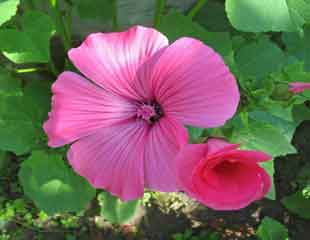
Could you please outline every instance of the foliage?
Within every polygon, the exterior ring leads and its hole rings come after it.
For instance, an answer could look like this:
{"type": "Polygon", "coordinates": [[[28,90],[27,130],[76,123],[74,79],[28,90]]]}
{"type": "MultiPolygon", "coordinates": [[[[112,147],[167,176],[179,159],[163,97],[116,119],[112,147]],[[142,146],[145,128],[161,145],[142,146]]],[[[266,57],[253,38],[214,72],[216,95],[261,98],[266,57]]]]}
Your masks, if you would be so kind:
{"type": "Polygon", "coordinates": [[[89,186],[89,184],[81,177],[74,174],[64,163],[61,156],[52,154],[48,154],[42,151],[34,151],[30,157],[22,163],[19,175],[20,180],[26,195],[35,202],[37,206],[48,214],[53,214],[61,212],[78,211],[85,209],[86,205],[95,195],[95,190],[89,186]]]}
{"type": "MultiPolygon", "coordinates": [[[[42,228],[47,221],[67,229],[79,226],[79,215],[69,215],[73,212],[84,212],[92,200],[100,205],[100,214],[111,223],[127,224],[136,213],[140,201],[123,202],[106,192],[101,192],[96,199],[96,191],[83,178],[79,176],[68,166],[65,153],[66,148],[50,150],[47,146],[47,139],[42,128],[43,122],[47,119],[51,100],[51,86],[60,72],[73,69],[65,52],[82,41],[90,30],[107,32],[121,30],[135,24],[153,26],[167,36],[170,42],[184,36],[197,38],[217,51],[223,58],[237,79],[241,94],[241,101],[236,115],[222,127],[211,129],[195,128],[187,125],[191,143],[201,143],[209,137],[224,137],[232,142],[240,144],[242,149],[254,149],[266,152],[274,158],[297,152],[291,142],[296,128],[302,121],[310,119],[310,91],[295,95],[288,91],[288,84],[294,82],[310,83],[310,0],[228,0],[224,1],[168,0],[164,1],[150,0],[96,0],[92,1],[76,0],[52,0],[48,1],[32,0],[0,0],[0,173],[3,178],[13,164],[19,171],[19,178],[10,183],[5,182],[0,190],[0,230],[11,221],[18,219],[28,226],[42,228]],[[6,193],[19,192],[12,200],[6,193]],[[14,185],[10,191],[4,187],[14,185]],[[14,191],[21,188],[23,192],[14,191]],[[62,214],[67,217],[57,217],[62,214]]],[[[283,205],[290,211],[304,218],[309,218],[309,182],[298,182],[298,188],[282,199],[283,205]]],[[[287,239],[287,231],[281,224],[270,218],[264,218],[257,232],[257,236],[262,239],[287,239]]],[[[174,239],[205,239],[214,240],[220,237],[209,232],[199,236],[190,229],[182,233],[174,235],[174,239]]],[[[273,178],[276,162],[271,161],[261,164],[273,178]]],[[[144,206],[151,206],[152,193],[147,192],[142,202],[144,206]]],[[[276,189],[274,184],[267,197],[276,199],[276,189]]],[[[16,238],[5,232],[1,232],[0,239],[16,238]]]]}
{"type": "Polygon", "coordinates": [[[288,240],[288,232],[287,230],[282,224],[275,220],[271,218],[267,217],[265,217],[259,227],[257,231],[257,236],[258,236],[260,240],[288,240]]]}
{"type": "Polygon", "coordinates": [[[139,203],[139,201],[137,200],[130,201],[126,202],[122,202],[121,200],[107,192],[103,192],[98,195],[99,206],[100,204],[101,208],[101,215],[108,220],[113,223],[123,224],[131,220],[134,216],[139,203]]]}

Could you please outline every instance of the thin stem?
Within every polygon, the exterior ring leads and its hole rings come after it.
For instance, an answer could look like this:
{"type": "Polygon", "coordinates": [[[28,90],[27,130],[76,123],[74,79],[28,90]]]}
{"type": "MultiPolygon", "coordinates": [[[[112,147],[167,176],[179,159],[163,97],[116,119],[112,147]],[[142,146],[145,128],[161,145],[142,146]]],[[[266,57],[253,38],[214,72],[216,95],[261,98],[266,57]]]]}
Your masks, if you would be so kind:
{"type": "Polygon", "coordinates": [[[27,73],[36,72],[44,70],[47,70],[43,68],[25,68],[23,69],[15,69],[13,70],[17,73],[27,73]]]}
{"type": "Polygon", "coordinates": [[[114,31],[117,31],[119,29],[118,22],[118,15],[117,4],[117,0],[113,0],[113,10],[112,23],[112,27],[114,31]]]}
{"type": "Polygon", "coordinates": [[[61,36],[62,37],[65,49],[67,52],[70,48],[71,42],[71,38],[68,34],[68,32],[65,25],[63,17],[60,12],[58,0],[49,0],[50,5],[51,9],[51,14],[52,14],[55,21],[57,31],[61,36]]]}
{"type": "Polygon", "coordinates": [[[195,16],[204,5],[205,4],[207,3],[207,0],[197,0],[196,4],[194,6],[189,12],[187,15],[188,17],[192,18],[196,17],[195,16]]]}
{"type": "Polygon", "coordinates": [[[49,65],[51,71],[56,77],[58,75],[58,71],[53,61],[54,60],[50,60],[49,65]]]}
{"type": "Polygon", "coordinates": [[[156,7],[154,19],[154,24],[153,24],[155,28],[159,27],[161,18],[161,14],[162,15],[165,8],[166,0],[157,0],[156,3],[156,7]]]}

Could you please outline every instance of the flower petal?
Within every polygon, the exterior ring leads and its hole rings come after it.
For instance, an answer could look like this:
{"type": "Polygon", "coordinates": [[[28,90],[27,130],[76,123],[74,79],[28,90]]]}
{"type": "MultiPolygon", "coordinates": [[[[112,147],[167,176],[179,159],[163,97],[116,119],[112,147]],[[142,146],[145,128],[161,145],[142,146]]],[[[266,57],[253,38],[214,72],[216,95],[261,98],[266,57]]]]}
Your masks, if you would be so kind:
{"type": "Polygon", "coordinates": [[[168,41],[166,37],[154,29],[139,26],[135,26],[123,32],[109,33],[96,33],[89,35],[80,47],[71,49],[68,54],[70,59],[81,72],[90,79],[105,89],[124,96],[140,100],[141,97],[145,97],[145,89],[142,89],[142,85],[136,83],[136,72],[140,65],[160,49],[168,45],[168,41]]]}
{"type": "Polygon", "coordinates": [[[310,88],[310,83],[302,82],[293,82],[289,84],[289,91],[293,93],[300,93],[306,90],[309,90],[310,88]]]}
{"type": "Polygon", "coordinates": [[[207,178],[208,180],[208,184],[195,184],[195,189],[196,191],[194,197],[211,208],[218,210],[235,210],[246,207],[248,205],[252,202],[261,198],[269,187],[270,182],[267,181],[265,173],[263,169],[257,165],[252,164],[230,163],[233,167],[233,169],[227,166],[221,166],[220,169],[210,171],[207,178]]]}
{"type": "Polygon", "coordinates": [[[246,150],[240,150],[236,149],[241,145],[237,144],[232,144],[222,139],[218,138],[209,138],[207,144],[208,152],[208,156],[212,155],[216,156],[220,154],[226,156],[226,159],[238,159],[238,161],[241,161],[245,163],[251,163],[262,162],[267,161],[272,159],[272,156],[260,151],[246,150]]]}
{"type": "Polygon", "coordinates": [[[148,129],[147,123],[143,121],[131,121],[98,130],[96,134],[81,139],[72,145],[68,153],[68,159],[74,170],[79,174],[84,177],[96,188],[101,188],[106,190],[117,196],[123,200],[132,200],[143,196],[144,188],[144,146],[148,129]]]}
{"type": "Polygon", "coordinates": [[[215,127],[223,125],[236,111],[239,101],[239,90],[235,79],[224,62],[221,57],[210,48],[201,42],[191,38],[181,38],[168,47],[160,51],[145,64],[139,71],[138,78],[145,78],[147,75],[154,95],[156,99],[162,106],[166,114],[180,121],[185,124],[201,127],[215,127]]]}
{"type": "Polygon", "coordinates": [[[145,178],[146,186],[153,190],[164,191],[162,192],[174,191],[178,191],[178,184],[177,184],[175,160],[177,154],[181,147],[188,142],[188,137],[186,129],[181,125],[173,120],[166,117],[159,120],[160,121],[150,128],[145,148],[145,178]]]}
{"type": "Polygon", "coordinates": [[[123,98],[112,94],[97,86],[81,76],[72,72],[65,72],[61,74],[53,85],[52,90],[54,95],[52,99],[52,110],[49,115],[49,119],[44,124],[44,129],[49,139],[49,146],[56,147],[66,144],[93,133],[100,128],[120,122],[130,118],[135,115],[136,107],[134,104],[123,98]]]}

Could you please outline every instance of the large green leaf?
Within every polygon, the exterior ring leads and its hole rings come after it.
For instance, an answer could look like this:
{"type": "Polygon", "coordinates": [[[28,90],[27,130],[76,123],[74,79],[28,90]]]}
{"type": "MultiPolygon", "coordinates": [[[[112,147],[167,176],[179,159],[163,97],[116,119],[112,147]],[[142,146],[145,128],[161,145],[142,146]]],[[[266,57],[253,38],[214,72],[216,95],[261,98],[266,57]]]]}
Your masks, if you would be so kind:
{"type": "Polygon", "coordinates": [[[285,197],[281,200],[285,207],[292,212],[295,213],[304,218],[310,219],[310,198],[304,195],[302,190],[300,190],[292,195],[288,196],[285,197]]]}
{"type": "Polygon", "coordinates": [[[0,0],[0,26],[7,21],[16,14],[18,5],[19,5],[19,0],[0,0]]]}
{"type": "Polygon", "coordinates": [[[21,95],[21,81],[18,79],[14,77],[6,70],[0,67],[0,97],[16,95],[21,95]]]}
{"type": "MultiPolygon", "coordinates": [[[[310,25],[308,25],[304,27],[304,33],[305,34],[301,35],[297,33],[284,33],[283,36],[283,40],[289,53],[294,56],[298,58],[300,60],[304,62],[304,70],[308,72],[310,72],[310,43],[309,45],[310,39],[310,25]]],[[[310,80],[308,77],[308,81],[310,82],[310,80]]],[[[296,80],[294,81],[298,81],[300,80],[296,80]]]]}
{"type": "Polygon", "coordinates": [[[24,90],[23,95],[17,96],[9,96],[1,99],[0,104],[0,149],[8,151],[12,151],[18,155],[28,152],[33,148],[39,145],[39,144],[44,138],[44,134],[42,130],[42,123],[47,117],[50,101],[50,95],[49,84],[41,81],[33,81],[28,84],[24,90]]]}
{"type": "Polygon", "coordinates": [[[226,0],[226,11],[229,19],[232,25],[237,29],[241,31],[252,32],[282,31],[293,31],[297,30],[296,23],[292,21],[289,9],[285,0],[226,0]]]}
{"type": "Polygon", "coordinates": [[[25,193],[29,198],[33,200],[37,207],[48,214],[73,211],[80,211],[84,209],[91,199],[95,197],[95,190],[81,177],[77,175],[65,165],[62,156],[49,154],[42,151],[34,151],[30,157],[21,164],[21,168],[19,174],[19,178],[25,193]]]}
{"type": "Polygon", "coordinates": [[[263,78],[274,72],[279,71],[284,64],[285,64],[286,60],[285,56],[282,50],[276,45],[269,40],[265,38],[261,38],[256,42],[252,42],[244,46],[237,52],[235,57],[237,65],[239,70],[244,76],[248,77],[259,78],[263,78]]]}
{"type": "Polygon", "coordinates": [[[23,63],[44,63],[48,62],[50,58],[49,47],[50,46],[49,42],[50,38],[55,32],[55,27],[52,21],[49,16],[41,12],[31,11],[25,13],[21,20],[22,24],[22,31],[15,29],[0,29],[0,49],[7,58],[13,62],[18,64],[23,63]]]}
{"type": "Polygon", "coordinates": [[[288,240],[288,231],[285,226],[282,225],[282,224],[275,220],[271,218],[267,217],[265,217],[259,227],[256,234],[259,238],[261,240],[288,240]]]}
{"type": "Polygon", "coordinates": [[[237,129],[234,133],[233,138],[235,142],[239,142],[243,146],[250,149],[255,149],[266,152],[274,157],[284,155],[291,153],[296,153],[296,149],[291,145],[289,140],[285,136],[281,130],[274,126],[268,123],[262,122],[255,120],[250,120],[248,128],[237,129]]]}
{"type": "Polygon", "coordinates": [[[101,215],[108,220],[113,223],[115,223],[122,224],[127,222],[132,218],[133,218],[136,212],[139,202],[138,200],[134,200],[126,202],[122,202],[121,200],[107,192],[103,192],[98,195],[98,200],[101,207],[101,215]]]}
{"type": "Polygon", "coordinates": [[[192,19],[179,13],[175,11],[171,11],[168,15],[162,17],[161,24],[160,22],[159,30],[167,36],[171,42],[179,38],[184,36],[196,38],[202,41],[210,46],[216,50],[224,57],[226,57],[232,54],[232,44],[231,39],[229,33],[225,32],[208,32],[201,26],[197,23],[193,22],[192,19]]]}

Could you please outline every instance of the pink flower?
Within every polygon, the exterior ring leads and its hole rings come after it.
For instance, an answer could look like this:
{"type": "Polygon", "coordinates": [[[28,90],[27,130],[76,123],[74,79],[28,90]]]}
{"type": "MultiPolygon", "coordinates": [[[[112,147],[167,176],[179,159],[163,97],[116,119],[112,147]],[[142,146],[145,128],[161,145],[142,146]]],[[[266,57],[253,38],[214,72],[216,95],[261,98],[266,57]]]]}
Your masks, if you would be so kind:
{"type": "Polygon", "coordinates": [[[238,150],[239,145],[231,144],[219,139],[211,139],[205,144],[186,145],[179,153],[176,159],[177,170],[181,188],[192,197],[209,207],[218,210],[236,210],[247,206],[252,202],[261,198],[270,190],[270,178],[263,168],[258,165],[259,162],[270,160],[272,157],[262,152],[252,151],[238,150]]]}
{"type": "Polygon", "coordinates": [[[292,82],[294,83],[290,83],[289,86],[289,91],[293,92],[294,93],[300,93],[308,89],[309,91],[310,87],[310,83],[300,82],[292,82]]]}
{"type": "Polygon", "coordinates": [[[74,170],[89,181],[96,188],[103,188],[124,200],[130,200],[143,196],[144,187],[161,191],[178,191],[176,180],[174,159],[181,146],[185,145],[188,140],[187,132],[183,124],[201,127],[214,127],[222,125],[235,113],[239,100],[239,91],[234,77],[224,63],[221,57],[210,48],[199,41],[191,38],[182,38],[169,45],[166,37],[154,29],[136,26],[124,32],[91,34],[80,46],[69,51],[69,58],[85,77],[72,72],[63,72],[53,85],[52,111],[44,125],[44,129],[49,139],[48,146],[57,147],[73,142],[68,153],[68,159],[74,170]]]}

